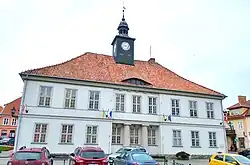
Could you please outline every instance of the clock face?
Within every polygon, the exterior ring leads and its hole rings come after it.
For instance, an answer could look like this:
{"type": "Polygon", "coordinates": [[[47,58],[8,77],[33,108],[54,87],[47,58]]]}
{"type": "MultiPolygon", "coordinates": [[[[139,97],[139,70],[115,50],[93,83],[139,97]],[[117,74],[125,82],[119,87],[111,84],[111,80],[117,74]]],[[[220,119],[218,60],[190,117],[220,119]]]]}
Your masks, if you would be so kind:
{"type": "Polygon", "coordinates": [[[130,46],[128,42],[122,42],[121,46],[122,48],[122,49],[126,51],[130,49],[130,46]]]}

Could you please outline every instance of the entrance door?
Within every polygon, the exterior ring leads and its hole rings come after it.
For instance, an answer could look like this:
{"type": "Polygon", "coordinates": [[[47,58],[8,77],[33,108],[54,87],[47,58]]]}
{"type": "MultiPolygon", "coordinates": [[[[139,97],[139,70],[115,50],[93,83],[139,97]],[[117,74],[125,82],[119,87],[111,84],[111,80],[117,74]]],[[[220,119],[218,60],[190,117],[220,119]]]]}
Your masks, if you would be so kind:
{"type": "Polygon", "coordinates": [[[238,138],[239,140],[239,147],[241,148],[245,148],[245,141],[244,137],[240,137],[238,138]]]}

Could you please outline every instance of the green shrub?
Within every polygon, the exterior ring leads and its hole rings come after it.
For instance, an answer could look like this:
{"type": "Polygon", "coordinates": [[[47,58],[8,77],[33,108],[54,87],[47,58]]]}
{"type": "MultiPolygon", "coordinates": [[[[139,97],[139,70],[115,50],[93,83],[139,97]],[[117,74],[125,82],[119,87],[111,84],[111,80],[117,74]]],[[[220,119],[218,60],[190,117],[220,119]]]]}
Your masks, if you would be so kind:
{"type": "Polygon", "coordinates": [[[13,150],[13,146],[0,146],[0,151],[8,151],[13,150]]]}

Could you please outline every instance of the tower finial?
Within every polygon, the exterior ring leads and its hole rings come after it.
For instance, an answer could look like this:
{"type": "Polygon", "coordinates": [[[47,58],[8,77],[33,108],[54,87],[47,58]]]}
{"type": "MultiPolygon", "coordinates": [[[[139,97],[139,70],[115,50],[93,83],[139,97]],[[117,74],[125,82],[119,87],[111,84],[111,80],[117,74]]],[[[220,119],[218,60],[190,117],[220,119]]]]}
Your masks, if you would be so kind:
{"type": "Polygon", "coordinates": [[[123,11],[122,9],[123,13],[122,20],[119,25],[117,29],[119,33],[119,35],[126,36],[128,36],[129,27],[128,26],[127,21],[126,23],[124,13],[126,8],[125,8],[124,4],[124,0],[122,0],[123,4],[123,11]]]}
{"type": "Polygon", "coordinates": [[[123,15],[122,20],[125,21],[124,13],[126,8],[125,9],[124,0],[123,1],[123,15]]]}

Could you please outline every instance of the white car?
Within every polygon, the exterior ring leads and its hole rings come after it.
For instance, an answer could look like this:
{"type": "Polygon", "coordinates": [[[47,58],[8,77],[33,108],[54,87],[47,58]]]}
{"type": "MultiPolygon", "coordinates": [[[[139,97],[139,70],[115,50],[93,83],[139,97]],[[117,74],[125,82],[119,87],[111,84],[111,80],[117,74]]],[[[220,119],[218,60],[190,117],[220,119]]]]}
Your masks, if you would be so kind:
{"type": "Polygon", "coordinates": [[[140,146],[126,146],[128,147],[123,147],[119,149],[114,153],[110,154],[108,157],[108,161],[110,165],[113,165],[114,159],[122,153],[124,152],[131,151],[145,152],[148,153],[148,152],[144,147],[140,146]]]}

